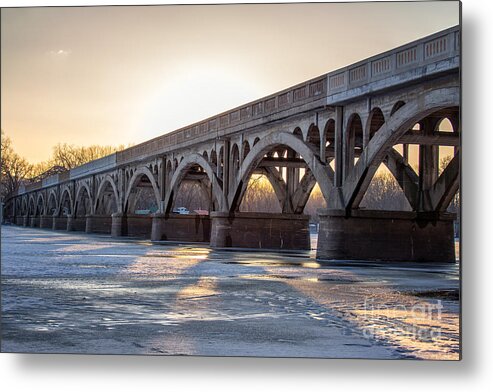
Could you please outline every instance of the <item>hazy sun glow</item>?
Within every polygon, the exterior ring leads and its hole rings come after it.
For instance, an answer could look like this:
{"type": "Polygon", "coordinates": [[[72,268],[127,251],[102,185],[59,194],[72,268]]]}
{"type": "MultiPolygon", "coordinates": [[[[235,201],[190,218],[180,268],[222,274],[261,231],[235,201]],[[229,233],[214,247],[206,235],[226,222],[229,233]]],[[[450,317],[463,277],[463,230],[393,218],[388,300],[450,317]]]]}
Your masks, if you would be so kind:
{"type": "Polygon", "coordinates": [[[12,138],[15,149],[33,163],[50,157],[52,146],[58,143],[115,145],[138,143],[354,62],[457,24],[459,11],[458,2],[425,2],[276,4],[197,6],[3,8],[1,16],[1,128],[12,138]]]}

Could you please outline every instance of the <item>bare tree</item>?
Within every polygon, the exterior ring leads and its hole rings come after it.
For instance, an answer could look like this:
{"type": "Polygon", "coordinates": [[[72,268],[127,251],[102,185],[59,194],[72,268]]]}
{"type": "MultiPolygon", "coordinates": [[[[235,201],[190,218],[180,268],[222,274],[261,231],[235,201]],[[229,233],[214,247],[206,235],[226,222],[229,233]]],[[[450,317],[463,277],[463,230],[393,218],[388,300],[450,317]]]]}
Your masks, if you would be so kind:
{"type": "Polygon", "coordinates": [[[319,222],[317,210],[322,208],[326,208],[326,202],[323,196],[318,184],[316,184],[311,193],[304,210],[304,214],[309,215],[311,222],[319,222]]]}
{"type": "Polygon", "coordinates": [[[1,134],[1,175],[0,182],[1,188],[0,195],[3,201],[12,196],[18,189],[21,184],[29,175],[32,169],[30,164],[13,150],[11,139],[6,135],[2,129],[1,134]]]}
{"type": "Polygon", "coordinates": [[[361,202],[360,206],[367,209],[380,210],[411,211],[412,209],[405,196],[400,186],[391,173],[376,173],[370,184],[361,202]]]}
{"type": "Polygon", "coordinates": [[[281,207],[273,189],[269,181],[265,175],[252,175],[248,184],[239,209],[243,212],[281,212],[281,207]]]}
{"type": "Polygon", "coordinates": [[[189,211],[200,210],[209,210],[209,200],[212,195],[206,196],[198,181],[184,181],[178,189],[174,205],[175,208],[180,207],[186,207],[189,211]]]}
{"type": "Polygon", "coordinates": [[[68,170],[86,163],[103,157],[122,150],[126,148],[123,144],[116,147],[110,146],[102,146],[94,145],[86,147],[71,145],[65,143],[63,144],[59,144],[54,147],[52,157],[50,161],[51,166],[60,166],[66,168],[68,170]]]}

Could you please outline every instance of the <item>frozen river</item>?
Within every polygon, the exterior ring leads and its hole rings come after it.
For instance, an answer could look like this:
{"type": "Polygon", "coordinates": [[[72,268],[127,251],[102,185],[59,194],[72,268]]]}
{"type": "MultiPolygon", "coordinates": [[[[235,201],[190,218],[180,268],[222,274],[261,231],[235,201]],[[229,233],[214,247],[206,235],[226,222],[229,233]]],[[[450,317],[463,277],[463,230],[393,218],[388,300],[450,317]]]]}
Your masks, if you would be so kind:
{"type": "Polygon", "coordinates": [[[196,244],[152,244],[148,241],[112,238],[107,236],[2,226],[2,352],[92,353],[234,356],[459,359],[459,264],[432,264],[357,262],[316,262],[313,252],[274,253],[254,251],[218,251],[196,244]]]}

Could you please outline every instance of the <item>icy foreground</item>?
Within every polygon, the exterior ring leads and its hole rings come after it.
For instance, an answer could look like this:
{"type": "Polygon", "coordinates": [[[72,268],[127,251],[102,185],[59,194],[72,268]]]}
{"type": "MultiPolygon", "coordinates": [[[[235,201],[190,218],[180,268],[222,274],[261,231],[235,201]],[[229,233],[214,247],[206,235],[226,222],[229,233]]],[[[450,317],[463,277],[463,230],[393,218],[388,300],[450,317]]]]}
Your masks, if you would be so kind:
{"type": "Polygon", "coordinates": [[[2,226],[2,352],[92,353],[287,357],[459,359],[458,265],[423,265],[407,263],[317,263],[313,253],[278,253],[235,251],[218,251],[196,245],[165,244],[158,245],[145,241],[112,238],[107,236],[2,226]]]}

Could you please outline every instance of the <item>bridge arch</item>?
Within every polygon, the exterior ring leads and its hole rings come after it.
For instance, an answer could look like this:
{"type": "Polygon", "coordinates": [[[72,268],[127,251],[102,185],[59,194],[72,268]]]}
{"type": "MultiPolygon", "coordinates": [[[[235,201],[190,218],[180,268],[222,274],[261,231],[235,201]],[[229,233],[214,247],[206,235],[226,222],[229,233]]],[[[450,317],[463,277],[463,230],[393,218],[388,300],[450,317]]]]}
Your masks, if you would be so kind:
{"type": "Polygon", "coordinates": [[[36,205],[35,201],[34,196],[32,193],[28,198],[28,215],[34,215],[35,211],[36,205]]]}
{"type": "Polygon", "coordinates": [[[134,172],[132,177],[129,182],[125,195],[123,207],[123,212],[128,212],[130,195],[134,189],[137,182],[139,180],[143,177],[145,177],[149,180],[152,187],[158,211],[160,207],[160,192],[154,176],[152,172],[148,168],[144,166],[139,168],[134,172]]]}
{"type": "MultiPolygon", "coordinates": [[[[395,112],[382,126],[362,153],[360,158],[347,178],[343,187],[343,202],[345,208],[357,208],[363,197],[376,171],[393,145],[397,144],[400,137],[415,125],[431,114],[443,109],[459,107],[460,103],[459,87],[446,87],[422,93],[395,112]]],[[[453,183],[447,185],[447,194],[458,189],[458,180],[453,183]]]]}
{"type": "Polygon", "coordinates": [[[58,208],[58,200],[56,192],[54,189],[51,189],[48,194],[48,197],[46,207],[46,212],[44,212],[48,215],[55,215],[56,212],[58,208]]]}
{"type": "Polygon", "coordinates": [[[405,105],[405,102],[401,100],[398,100],[393,106],[391,110],[390,115],[391,116],[401,108],[405,105]]]}
{"type": "Polygon", "coordinates": [[[105,175],[99,185],[94,202],[93,212],[95,213],[100,209],[105,189],[110,186],[112,190],[116,205],[117,212],[121,212],[121,207],[119,201],[119,193],[115,182],[110,175],[105,175]]]}
{"type": "Polygon", "coordinates": [[[379,107],[374,107],[371,111],[368,118],[366,126],[366,131],[365,140],[366,144],[372,139],[377,131],[378,131],[385,121],[384,115],[382,111],[379,107]]]}
{"type": "Polygon", "coordinates": [[[40,215],[44,215],[45,213],[45,199],[43,193],[39,193],[37,197],[36,203],[35,214],[34,213],[35,216],[40,215]]]}
{"type": "Polygon", "coordinates": [[[355,158],[358,157],[363,149],[363,127],[361,118],[358,113],[352,113],[347,122],[345,137],[345,172],[344,176],[347,177],[349,173],[355,164],[355,158]]]}
{"type": "Polygon", "coordinates": [[[26,216],[27,214],[28,216],[28,197],[26,196],[22,198],[21,209],[22,215],[26,216]]]}
{"type": "Polygon", "coordinates": [[[189,170],[195,166],[199,166],[206,174],[212,186],[212,194],[218,204],[219,211],[221,211],[225,208],[227,202],[222,191],[222,187],[211,165],[200,154],[194,153],[182,160],[182,161],[176,169],[170,182],[169,190],[166,194],[164,205],[164,212],[169,213],[172,207],[175,195],[181,183],[189,170]]]}
{"type": "Polygon", "coordinates": [[[79,186],[76,193],[75,198],[74,213],[77,214],[79,209],[80,209],[81,203],[84,203],[85,214],[93,214],[94,205],[92,196],[91,191],[87,183],[83,181],[79,186]],[[86,205],[90,207],[88,212],[86,205]],[[86,199],[89,203],[85,203],[86,199]],[[85,196],[85,199],[81,198],[85,196]]]}
{"type": "Polygon", "coordinates": [[[323,128],[322,141],[324,142],[325,156],[325,161],[330,162],[334,158],[335,154],[335,119],[331,118],[326,122],[324,129],[323,128]]]}
{"type": "Polygon", "coordinates": [[[211,150],[210,158],[209,162],[213,168],[217,168],[218,161],[217,156],[216,150],[214,149],[211,150]]]}
{"type": "Polygon", "coordinates": [[[229,207],[230,211],[234,211],[238,209],[247,186],[249,178],[265,156],[267,154],[273,150],[279,150],[279,147],[287,147],[291,149],[303,159],[319,184],[325,199],[328,200],[333,187],[332,183],[333,173],[332,169],[324,166],[318,158],[318,153],[314,147],[307,144],[291,133],[283,132],[277,132],[268,135],[255,144],[239,169],[238,174],[234,179],[229,197],[229,207]]]}
{"type": "Polygon", "coordinates": [[[66,186],[61,190],[59,203],[58,214],[63,216],[65,212],[65,209],[67,209],[67,215],[69,215],[73,214],[74,209],[73,208],[73,202],[72,195],[69,188],[66,186]]]}
{"type": "Polygon", "coordinates": [[[250,145],[247,139],[243,142],[241,156],[241,161],[245,161],[244,160],[249,153],[251,149],[250,145]]]}
{"type": "Polygon", "coordinates": [[[294,135],[301,140],[303,140],[304,139],[302,129],[301,131],[300,127],[296,127],[293,132],[293,136],[294,135]]]}
{"type": "Polygon", "coordinates": [[[317,149],[318,150],[320,145],[321,139],[320,131],[318,127],[314,124],[312,123],[309,127],[307,132],[306,141],[308,143],[314,145],[317,149]]]}
{"type": "Polygon", "coordinates": [[[241,163],[240,158],[240,153],[238,145],[235,142],[231,148],[231,161],[230,159],[231,174],[233,178],[237,176],[239,168],[241,163]]]}
{"type": "Polygon", "coordinates": [[[457,132],[457,127],[454,123],[452,118],[449,118],[449,116],[443,116],[442,118],[437,121],[434,131],[451,132],[457,132]]]}

